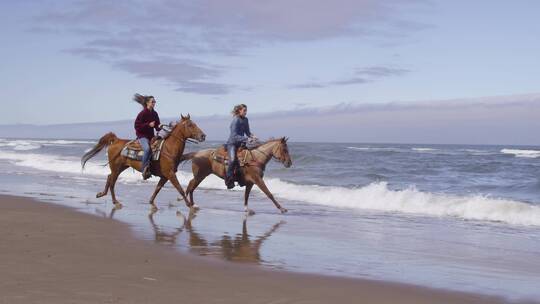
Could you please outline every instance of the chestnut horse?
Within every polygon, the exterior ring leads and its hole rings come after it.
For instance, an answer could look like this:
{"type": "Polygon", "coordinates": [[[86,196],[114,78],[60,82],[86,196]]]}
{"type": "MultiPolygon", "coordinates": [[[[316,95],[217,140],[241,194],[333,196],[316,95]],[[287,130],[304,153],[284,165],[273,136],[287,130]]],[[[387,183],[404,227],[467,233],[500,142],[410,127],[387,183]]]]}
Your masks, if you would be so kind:
{"type": "MultiPolygon", "coordinates": [[[[202,130],[190,119],[190,115],[182,116],[180,121],[175,126],[163,144],[159,160],[151,162],[151,170],[152,174],[161,177],[153,194],[150,199],[150,203],[153,209],[157,209],[154,200],[158,193],[168,180],[170,181],[183,198],[189,208],[196,208],[195,204],[190,203],[176,176],[177,168],[185,148],[185,143],[188,138],[191,138],[201,142],[204,141],[206,136],[202,130]]],[[[130,159],[121,155],[121,150],[130,140],[120,139],[112,132],[101,137],[98,143],[89,151],[83,155],[81,162],[83,169],[87,161],[97,154],[104,148],[108,146],[108,162],[111,172],[108,176],[104,191],[97,193],[96,198],[105,196],[110,188],[113,203],[118,207],[122,206],[116,198],[114,188],[118,177],[126,168],[131,167],[138,171],[142,171],[142,162],[137,160],[130,159]]]]}
{"type": "MultiPolygon", "coordinates": [[[[275,158],[288,168],[292,165],[292,161],[288,151],[287,140],[285,137],[278,139],[270,140],[251,150],[244,150],[247,155],[240,157],[245,164],[240,168],[245,182],[244,206],[247,213],[252,214],[255,213],[248,208],[248,201],[251,189],[255,184],[263,191],[279,210],[283,213],[287,212],[287,209],[283,208],[276,200],[267,187],[263,179],[266,164],[273,158],[275,158]]],[[[206,149],[201,151],[185,154],[180,161],[188,160],[192,160],[192,170],[194,177],[189,183],[186,192],[190,198],[190,204],[194,204],[193,197],[193,192],[197,187],[208,175],[213,174],[223,179],[226,171],[226,164],[216,161],[213,156],[217,151],[216,149],[206,149]]]]}

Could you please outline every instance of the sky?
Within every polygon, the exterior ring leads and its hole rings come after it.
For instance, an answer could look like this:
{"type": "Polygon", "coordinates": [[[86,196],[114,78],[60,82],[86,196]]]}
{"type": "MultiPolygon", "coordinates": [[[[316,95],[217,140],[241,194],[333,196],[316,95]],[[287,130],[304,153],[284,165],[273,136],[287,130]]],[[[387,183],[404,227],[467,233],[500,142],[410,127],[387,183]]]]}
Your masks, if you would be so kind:
{"type": "Polygon", "coordinates": [[[530,96],[539,93],[540,65],[540,23],[537,18],[540,2],[534,1],[351,0],[318,1],[314,0],[231,1],[121,1],[0,1],[0,88],[10,101],[9,113],[0,124],[58,124],[132,119],[141,108],[130,99],[134,93],[154,95],[158,101],[157,109],[161,116],[173,116],[190,112],[194,118],[227,114],[235,103],[247,103],[250,115],[317,108],[330,110],[340,106],[359,107],[363,105],[380,106],[397,103],[444,105],[453,100],[462,100],[461,105],[478,98],[499,102],[502,95],[515,102],[517,96],[530,96]]]}

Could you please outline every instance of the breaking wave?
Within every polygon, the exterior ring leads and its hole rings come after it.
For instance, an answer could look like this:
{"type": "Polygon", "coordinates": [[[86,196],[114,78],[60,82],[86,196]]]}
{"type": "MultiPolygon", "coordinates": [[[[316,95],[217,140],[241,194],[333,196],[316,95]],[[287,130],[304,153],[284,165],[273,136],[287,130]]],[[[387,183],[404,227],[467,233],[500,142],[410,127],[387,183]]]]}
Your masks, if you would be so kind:
{"type": "MultiPolygon", "coordinates": [[[[453,195],[420,191],[412,187],[401,190],[390,190],[386,182],[379,182],[356,188],[295,184],[274,178],[267,178],[266,182],[275,195],[279,198],[332,207],[360,210],[370,210],[390,212],[395,212],[442,217],[446,216],[472,220],[495,221],[520,225],[540,225],[540,206],[514,200],[494,198],[480,195],[453,195]]],[[[100,180],[109,173],[109,169],[95,163],[89,163],[86,170],[81,174],[80,160],[76,158],[37,154],[24,154],[9,152],[0,152],[0,160],[7,160],[17,165],[41,170],[99,177],[100,180]]],[[[139,173],[129,169],[120,176],[120,181],[126,183],[143,183],[139,173]]],[[[204,188],[219,189],[225,189],[223,181],[215,176],[210,176],[200,186],[204,188]]],[[[179,171],[178,176],[180,181],[184,186],[191,178],[191,172],[179,171]]]]}
{"type": "Polygon", "coordinates": [[[538,150],[532,150],[514,149],[502,149],[500,152],[504,154],[510,154],[516,156],[514,157],[532,158],[536,158],[540,157],[540,151],[538,150]]]}

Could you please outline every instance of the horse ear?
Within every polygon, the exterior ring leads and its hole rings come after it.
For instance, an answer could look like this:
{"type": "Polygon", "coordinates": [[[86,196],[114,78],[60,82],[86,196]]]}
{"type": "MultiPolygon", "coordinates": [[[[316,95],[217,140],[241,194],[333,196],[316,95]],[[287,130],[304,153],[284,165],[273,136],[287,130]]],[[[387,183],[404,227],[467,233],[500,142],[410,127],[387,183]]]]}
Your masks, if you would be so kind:
{"type": "Polygon", "coordinates": [[[190,115],[189,112],[186,118],[189,120],[190,119],[190,115]]]}
{"type": "Polygon", "coordinates": [[[288,137],[285,137],[285,142],[286,142],[290,139],[288,137]]]}
{"type": "Polygon", "coordinates": [[[181,115],[181,119],[184,120],[185,118],[182,113],[181,115]]]}

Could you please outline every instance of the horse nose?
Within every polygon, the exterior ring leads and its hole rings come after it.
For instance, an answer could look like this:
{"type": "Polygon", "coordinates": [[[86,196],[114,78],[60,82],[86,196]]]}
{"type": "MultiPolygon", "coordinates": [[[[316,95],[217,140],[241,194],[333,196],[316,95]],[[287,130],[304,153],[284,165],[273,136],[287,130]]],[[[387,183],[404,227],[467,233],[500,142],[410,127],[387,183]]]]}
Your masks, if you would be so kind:
{"type": "Polygon", "coordinates": [[[201,136],[201,140],[204,141],[205,141],[206,135],[203,133],[201,136]]]}

